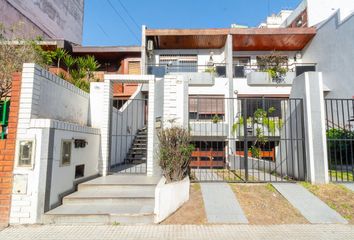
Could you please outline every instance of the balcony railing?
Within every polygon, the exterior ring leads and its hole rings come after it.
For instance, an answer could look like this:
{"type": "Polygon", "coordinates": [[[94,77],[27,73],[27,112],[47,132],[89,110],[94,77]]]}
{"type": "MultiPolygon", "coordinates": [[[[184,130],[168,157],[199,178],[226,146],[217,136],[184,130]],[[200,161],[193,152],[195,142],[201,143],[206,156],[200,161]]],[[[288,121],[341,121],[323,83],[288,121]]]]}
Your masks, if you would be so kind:
{"type": "Polygon", "coordinates": [[[147,67],[147,73],[161,78],[168,74],[185,73],[203,73],[211,75],[215,77],[226,77],[226,64],[222,63],[214,63],[216,64],[207,65],[185,64],[178,65],[168,64],[148,64],[147,67]]]}
{"type": "MultiPolygon", "coordinates": [[[[246,78],[249,73],[254,72],[268,72],[268,69],[272,68],[272,66],[249,65],[248,65],[234,65],[233,70],[234,72],[233,77],[236,78],[246,78]]],[[[283,65],[279,66],[285,71],[283,72],[294,72],[296,77],[297,76],[298,76],[305,72],[314,71],[316,71],[316,64],[314,63],[294,63],[292,64],[283,65]]]]}

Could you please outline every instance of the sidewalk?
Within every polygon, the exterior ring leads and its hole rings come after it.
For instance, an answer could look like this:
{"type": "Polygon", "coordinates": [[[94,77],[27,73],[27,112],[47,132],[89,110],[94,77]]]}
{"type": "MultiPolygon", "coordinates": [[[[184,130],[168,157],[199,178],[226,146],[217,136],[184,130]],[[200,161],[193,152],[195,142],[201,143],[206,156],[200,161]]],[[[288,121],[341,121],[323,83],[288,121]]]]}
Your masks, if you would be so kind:
{"type": "Polygon", "coordinates": [[[251,240],[255,239],[260,240],[285,240],[314,239],[318,240],[322,239],[329,240],[331,239],[352,240],[354,235],[354,225],[278,225],[266,226],[244,225],[156,225],[134,226],[56,226],[44,225],[42,226],[14,227],[8,228],[0,232],[0,240],[18,240],[22,239],[31,240],[57,240],[61,239],[72,240],[114,240],[129,240],[142,239],[146,240],[157,239],[166,240],[170,239],[183,240],[216,240],[247,239],[251,240]]]}

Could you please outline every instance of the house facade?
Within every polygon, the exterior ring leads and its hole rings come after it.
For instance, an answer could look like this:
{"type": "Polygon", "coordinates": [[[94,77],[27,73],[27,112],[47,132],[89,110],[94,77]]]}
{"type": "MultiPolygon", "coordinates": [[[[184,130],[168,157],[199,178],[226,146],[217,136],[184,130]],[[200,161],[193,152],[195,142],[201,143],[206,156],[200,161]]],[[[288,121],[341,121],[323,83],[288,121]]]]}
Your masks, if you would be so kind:
{"type": "MultiPolygon", "coordinates": [[[[352,181],[353,164],[352,149],[354,140],[346,135],[338,139],[328,138],[330,131],[353,132],[353,69],[348,65],[353,54],[350,45],[354,20],[353,14],[341,19],[342,8],[346,13],[350,5],[337,6],[338,12],[331,16],[327,10],[337,7],[330,4],[323,4],[325,16],[321,19],[315,17],[313,1],[304,1],[295,11],[286,13],[287,17],[281,25],[278,18],[273,25],[271,19],[257,28],[234,27],[222,29],[153,29],[142,26],[142,47],[92,47],[72,46],[70,51],[74,56],[94,55],[101,65],[101,69],[95,74],[102,81],[92,83],[88,94],[34,64],[25,64],[16,86],[19,98],[14,106],[18,106],[18,118],[14,112],[9,133],[10,151],[1,152],[9,167],[1,166],[11,184],[3,185],[2,196],[7,199],[7,210],[2,219],[13,224],[75,221],[74,217],[83,214],[91,221],[97,220],[97,214],[92,214],[87,200],[84,214],[74,207],[75,198],[70,193],[92,187],[83,183],[101,176],[122,175],[137,179],[142,176],[157,178],[161,176],[158,158],[158,133],[161,129],[177,125],[189,130],[194,148],[191,159],[191,177],[193,181],[264,182],[309,181],[313,183],[325,183],[329,181],[352,181]],[[345,154],[337,149],[337,141],[346,142],[345,154]],[[337,68],[336,62],[344,65],[346,69],[337,68]],[[64,208],[65,214],[58,213],[64,208]]],[[[149,221],[150,214],[139,212],[131,215],[149,221]]],[[[146,188],[154,188],[152,183],[146,188]]]]}

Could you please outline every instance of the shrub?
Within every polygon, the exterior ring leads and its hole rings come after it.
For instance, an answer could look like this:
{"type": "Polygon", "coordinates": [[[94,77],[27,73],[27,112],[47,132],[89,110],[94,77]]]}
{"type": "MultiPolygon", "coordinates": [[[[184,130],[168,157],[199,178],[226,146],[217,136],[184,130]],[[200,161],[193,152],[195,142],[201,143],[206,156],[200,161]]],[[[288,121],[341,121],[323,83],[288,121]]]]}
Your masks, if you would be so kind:
{"type": "Polygon", "coordinates": [[[159,147],[160,147],[159,154],[159,164],[162,169],[164,175],[166,179],[167,183],[183,180],[188,174],[192,151],[194,150],[194,146],[190,144],[191,139],[188,130],[181,127],[173,126],[174,127],[163,129],[158,133],[158,137],[160,142],[159,147]]]}

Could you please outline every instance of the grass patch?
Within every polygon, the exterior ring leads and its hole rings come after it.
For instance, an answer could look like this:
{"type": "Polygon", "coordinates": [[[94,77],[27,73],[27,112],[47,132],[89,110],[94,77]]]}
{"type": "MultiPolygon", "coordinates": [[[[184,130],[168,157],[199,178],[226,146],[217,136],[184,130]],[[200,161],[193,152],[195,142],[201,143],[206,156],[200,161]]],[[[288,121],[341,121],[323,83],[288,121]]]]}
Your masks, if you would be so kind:
{"type": "Polygon", "coordinates": [[[329,170],[329,174],[331,179],[334,181],[352,181],[354,180],[353,175],[353,173],[348,171],[333,170],[329,170]]]}
{"type": "Polygon", "coordinates": [[[277,192],[277,191],[272,184],[268,183],[267,183],[265,187],[267,187],[265,188],[271,192],[277,192]]]}
{"type": "Polygon", "coordinates": [[[308,222],[285,198],[270,184],[257,184],[259,183],[246,184],[230,184],[245,213],[250,224],[259,224],[263,225],[280,224],[303,224],[308,222]]]}

